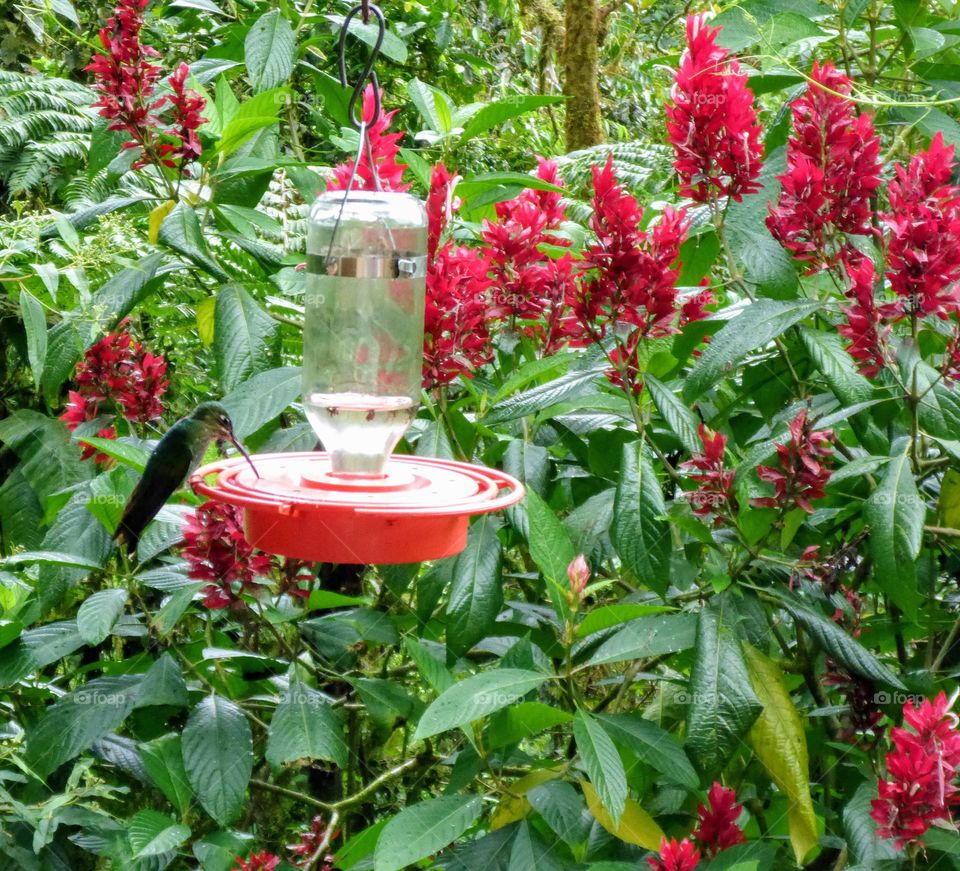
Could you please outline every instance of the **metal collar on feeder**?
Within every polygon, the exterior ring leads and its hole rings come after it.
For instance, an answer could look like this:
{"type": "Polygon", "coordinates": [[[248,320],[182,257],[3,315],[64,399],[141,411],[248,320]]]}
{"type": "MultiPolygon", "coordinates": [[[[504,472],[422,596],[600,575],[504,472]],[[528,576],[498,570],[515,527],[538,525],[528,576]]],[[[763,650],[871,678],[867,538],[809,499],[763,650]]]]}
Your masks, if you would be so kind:
{"type": "Polygon", "coordinates": [[[453,555],[465,547],[469,516],[503,509],[523,497],[521,483],[492,468],[420,457],[390,457],[417,413],[421,388],[428,220],[423,203],[409,193],[382,189],[367,131],[381,113],[379,88],[373,68],[386,31],[382,11],[373,3],[356,6],[345,18],[340,37],[340,79],[346,88],[346,36],[356,15],[375,16],[380,32],[349,102],[349,120],[358,133],[358,147],[345,189],[319,195],[308,217],[304,336],[303,401],[306,415],[326,451],[256,456],[259,478],[233,460],[211,464],[190,478],[196,491],[243,508],[249,543],[265,551],[313,561],[367,563],[413,562],[453,555]],[[375,99],[371,118],[357,118],[357,103],[369,82],[375,99]],[[370,177],[361,191],[354,188],[365,151],[370,177]]]}

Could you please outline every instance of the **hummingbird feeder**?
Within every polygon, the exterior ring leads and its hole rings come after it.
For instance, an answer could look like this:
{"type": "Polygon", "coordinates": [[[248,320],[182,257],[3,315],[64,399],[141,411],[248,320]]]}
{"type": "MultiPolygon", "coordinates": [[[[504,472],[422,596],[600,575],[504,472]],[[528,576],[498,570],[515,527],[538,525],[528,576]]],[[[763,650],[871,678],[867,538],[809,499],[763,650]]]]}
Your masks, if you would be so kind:
{"type": "Polygon", "coordinates": [[[373,169],[367,128],[380,115],[379,90],[373,66],[386,29],[382,12],[374,4],[361,4],[346,16],[340,38],[340,79],[346,87],[344,45],[350,23],[358,13],[375,15],[380,36],[351,99],[349,113],[360,142],[346,191],[327,191],[318,197],[308,218],[302,404],[325,451],[255,455],[256,473],[242,458],[215,462],[196,471],[189,480],[196,493],[243,508],[246,537],[251,544],[267,552],[318,562],[392,564],[443,558],[464,550],[470,516],[500,510],[521,500],[525,490],[517,480],[497,470],[461,462],[390,454],[417,414],[421,384],[428,218],[422,203],[411,194],[382,190],[376,170],[371,173],[375,190],[352,189],[365,148],[373,169]],[[375,95],[374,117],[366,121],[356,118],[356,104],[368,79],[375,95]]]}

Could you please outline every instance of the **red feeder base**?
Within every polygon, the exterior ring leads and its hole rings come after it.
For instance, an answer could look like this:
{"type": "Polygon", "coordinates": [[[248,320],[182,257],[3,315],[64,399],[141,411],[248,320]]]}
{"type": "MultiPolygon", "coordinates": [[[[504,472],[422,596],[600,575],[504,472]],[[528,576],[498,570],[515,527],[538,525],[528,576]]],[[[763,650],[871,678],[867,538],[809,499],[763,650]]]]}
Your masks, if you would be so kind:
{"type": "Polygon", "coordinates": [[[243,458],[216,462],[199,469],[189,479],[194,490],[210,498],[243,507],[245,532],[249,542],[263,551],[311,561],[356,564],[386,564],[416,562],[455,555],[465,547],[470,516],[500,510],[521,500],[525,488],[515,479],[495,469],[438,459],[403,456],[392,456],[383,477],[334,476],[326,453],[259,454],[252,458],[260,475],[258,479],[243,458]]]}

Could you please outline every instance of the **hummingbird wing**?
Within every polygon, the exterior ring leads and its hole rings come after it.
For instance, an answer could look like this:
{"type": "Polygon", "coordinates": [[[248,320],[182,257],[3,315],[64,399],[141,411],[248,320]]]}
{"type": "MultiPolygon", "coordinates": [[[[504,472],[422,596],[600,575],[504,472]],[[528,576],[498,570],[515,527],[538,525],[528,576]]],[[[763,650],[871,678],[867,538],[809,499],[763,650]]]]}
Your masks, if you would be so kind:
{"type": "Polygon", "coordinates": [[[115,540],[124,544],[131,555],[136,551],[141,534],[171,496],[182,484],[191,466],[194,453],[190,429],[181,422],[172,427],[159,442],[149,458],[141,478],[130,496],[114,535],[115,540]]]}

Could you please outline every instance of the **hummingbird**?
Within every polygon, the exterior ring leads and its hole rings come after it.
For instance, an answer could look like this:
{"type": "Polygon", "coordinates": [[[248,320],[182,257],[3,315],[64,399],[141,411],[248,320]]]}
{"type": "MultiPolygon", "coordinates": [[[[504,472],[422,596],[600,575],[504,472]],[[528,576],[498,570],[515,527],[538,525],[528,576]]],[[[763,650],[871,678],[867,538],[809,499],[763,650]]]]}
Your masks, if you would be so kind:
{"type": "Polygon", "coordinates": [[[236,438],[231,420],[225,408],[217,402],[203,402],[189,415],[181,419],[166,432],[150,455],[141,478],[130,496],[113,537],[126,547],[129,554],[135,552],[144,529],[202,459],[213,439],[230,441],[250,464],[255,474],[259,475],[249,455],[236,438]]]}

